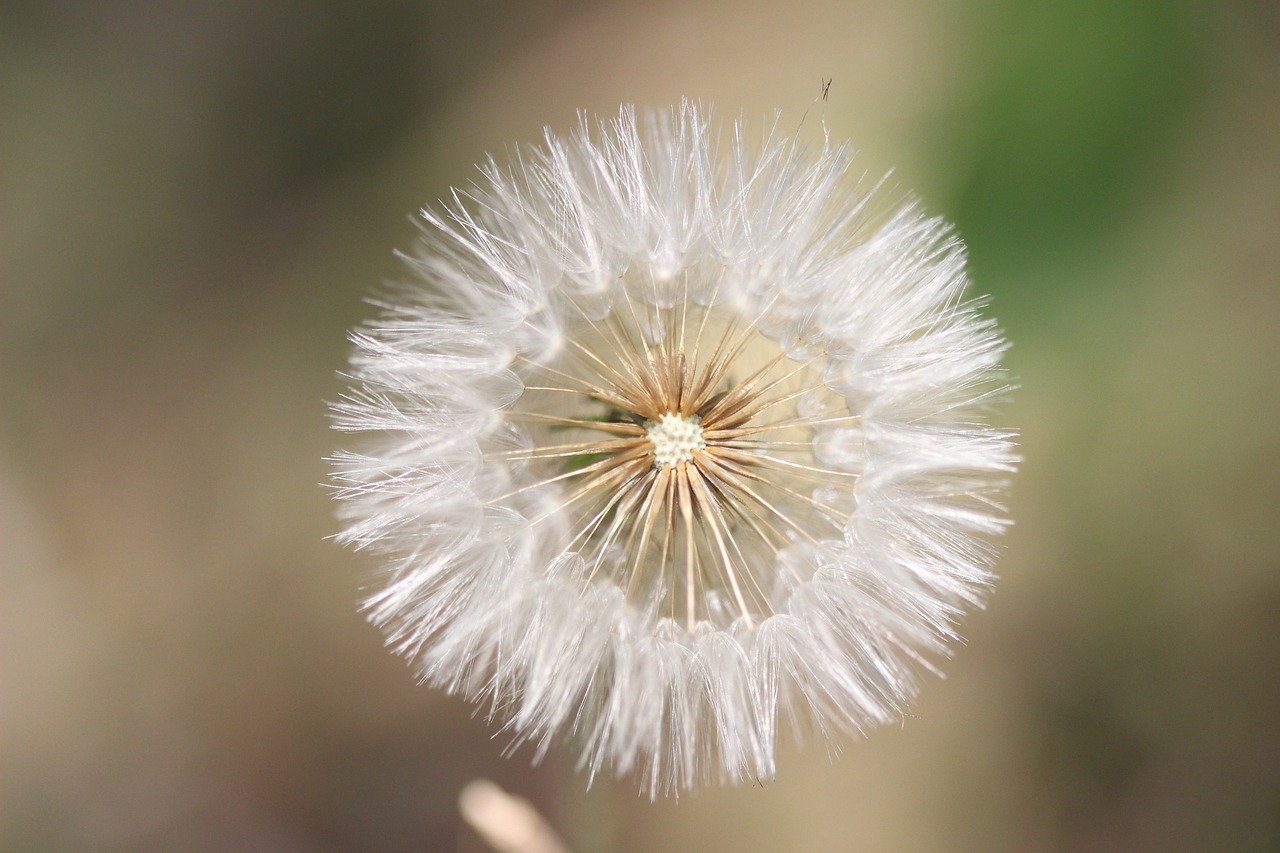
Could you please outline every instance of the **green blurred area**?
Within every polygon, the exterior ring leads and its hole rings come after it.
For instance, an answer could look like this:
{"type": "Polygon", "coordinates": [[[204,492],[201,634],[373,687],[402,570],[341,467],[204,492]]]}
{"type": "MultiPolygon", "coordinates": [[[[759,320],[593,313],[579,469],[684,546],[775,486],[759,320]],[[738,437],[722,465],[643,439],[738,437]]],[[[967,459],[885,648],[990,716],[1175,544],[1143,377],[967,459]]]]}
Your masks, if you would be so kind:
{"type": "MultiPolygon", "coordinates": [[[[1164,2],[1113,3],[1097,0],[1057,4],[1012,3],[992,12],[977,48],[987,83],[962,110],[943,116],[940,137],[968,137],[963,163],[964,186],[951,211],[968,240],[985,252],[979,259],[998,273],[1020,265],[1054,267],[1108,246],[1142,196],[1165,168],[1170,147],[1203,100],[1208,56],[1194,29],[1197,23],[1184,4],[1164,2]]],[[[1034,286],[1021,285],[1007,294],[1011,302],[1037,299],[1034,286]]]]}
{"type": "Polygon", "coordinates": [[[0,5],[0,831],[3,850],[485,850],[458,822],[455,799],[465,781],[487,775],[536,802],[578,850],[1280,851],[1280,285],[1273,261],[1280,219],[1280,17],[1272,3],[991,1],[752,3],[432,2],[96,3],[67,1],[0,5]],[[872,175],[896,166],[895,180],[954,221],[970,248],[972,277],[1015,344],[1008,360],[1022,387],[1001,417],[1022,432],[1025,459],[1009,506],[1015,521],[990,607],[966,622],[967,640],[900,729],[877,732],[830,762],[820,744],[787,753],[773,785],[701,792],[673,804],[637,800],[631,781],[597,781],[590,793],[559,750],[535,769],[462,704],[420,687],[355,610],[372,562],[334,547],[322,457],[335,446],[323,403],[341,393],[346,331],[369,313],[363,297],[402,273],[390,251],[416,239],[408,214],[473,178],[472,163],[575,121],[575,110],[704,99],[725,115],[800,117],[825,78],[835,78],[824,114],[833,138],[851,140],[872,175]]]}

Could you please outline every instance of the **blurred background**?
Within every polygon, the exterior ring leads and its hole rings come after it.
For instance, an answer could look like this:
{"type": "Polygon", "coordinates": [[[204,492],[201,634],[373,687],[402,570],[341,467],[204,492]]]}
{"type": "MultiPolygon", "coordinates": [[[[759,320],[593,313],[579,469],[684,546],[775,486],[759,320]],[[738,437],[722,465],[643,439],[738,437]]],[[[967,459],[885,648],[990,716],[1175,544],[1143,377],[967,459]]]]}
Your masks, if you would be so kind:
{"type": "Polygon", "coordinates": [[[1204,3],[1169,0],[852,0],[598,2],[594,0],[223,0],[0,2],[0,850],[485,851],[456,815],[459,788],[482,775],[532,800],[577,851],[1280,851],[1280,844],[1280,96],[1280,8],[1268,0],[1204,3]],[[355,610],[373,564],[335,546],[322,457],[336,447],[324,406],[340,392],[347,330],[370,314],[364,295],[402,273],[391,253],[417,239],[409,215],[474,176],[473,162],[574,123],[578,108],[612,114],[623,101],[662,107],[686,96],[715,104],[722,116],[799,118],[831,77],[826,115],[833,138],[853,142],[868,173],[886,172],[955,222],[970,245],[972,277],[1015,344],[1007,362],[1023,384],[1004,421],[1022,431],[1025,462],[1012,494],[1013,528],[990,607],[966,620],[966,641],[905,722],[831,756],[818,744],[784,753],[776,784],[711,790],[652,805],[626,779],[586,785],[563,750],[533,769],[464,704],[418,685],[355,610]]]}

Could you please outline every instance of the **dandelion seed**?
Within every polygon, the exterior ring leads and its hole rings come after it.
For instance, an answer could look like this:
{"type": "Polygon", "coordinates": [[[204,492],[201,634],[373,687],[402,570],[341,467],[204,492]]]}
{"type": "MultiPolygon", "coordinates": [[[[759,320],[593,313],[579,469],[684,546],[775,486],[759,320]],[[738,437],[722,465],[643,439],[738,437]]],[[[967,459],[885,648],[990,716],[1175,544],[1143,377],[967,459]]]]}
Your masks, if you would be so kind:
{"type": "Polygon", "coordinates": [[[1004,528],[998,496],[1015,462],[1011,433],[984,424],[985,407],[1003,390],[999,362],[1006,343],[965,294],[964,250],[947,225],[910,205],[887,207],[881,189],[850,186],[850,151],[825,144],[813,155],[775,130],[753,146],[743,125],[731,124],[727,136],[700,110],[687,106],[638,121],[633,111],[520,154],[509,170],[488,162],[479,185],[426,212],[425,250],[408,261],[423,282],[382,306],[382,317],[355,335],[354,388],[334,409],[338,429],[377,434],[364,452],[342,452],[333,459],[349,544],[386,554],[387,581],[367,599],[367,614],[431,684],[480,702],[539,757],[561,735],[575,739],[588,772],[636,773],[650,797],[705,782],[772,779],[779,736],[813,730],[833,739],[899,719],[922,670],[932,671],[964,610],[980,604],[995,553],[987,538],[1004,528]]]}

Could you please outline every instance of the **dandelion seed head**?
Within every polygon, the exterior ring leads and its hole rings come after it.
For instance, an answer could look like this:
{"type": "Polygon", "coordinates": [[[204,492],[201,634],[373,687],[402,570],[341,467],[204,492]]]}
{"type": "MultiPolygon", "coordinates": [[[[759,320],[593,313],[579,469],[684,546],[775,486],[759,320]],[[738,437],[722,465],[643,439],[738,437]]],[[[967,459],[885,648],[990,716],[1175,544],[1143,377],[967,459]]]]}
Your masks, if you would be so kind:
{"type": "Polygon", "coordinates": [[[966,296],[963,248],[946,224],[852,180],[848,149],[826,145],[811,153],[774,127],[752,144],[745,125],[721,126],[688,105],[639,120],[633,111],[517,154],[510,168],[486,164],[482,183],[423,215],[427,231],[420,255],[408,261],[420,278],[356,336],[352,391],[334,407],[336,428],[371,434],[362,448],[333,458],[349,544],[386,555],[387,577],[366,601],[367,614],[430,683],[480,702],[538,757],[561,738],[573,739],[587,773],[636,774],[651,797],[712,780],[771,779],[779,737],[814,730],[834,740],[899,718],[923,671],[933,671],[964,611],[981,603],[995,554],[989,539],[1006,525],[998,498],[1015,461],[1012,433],[985,425],[988,408],[1006,389],[999,366],[1004,340],[966,296]]]}

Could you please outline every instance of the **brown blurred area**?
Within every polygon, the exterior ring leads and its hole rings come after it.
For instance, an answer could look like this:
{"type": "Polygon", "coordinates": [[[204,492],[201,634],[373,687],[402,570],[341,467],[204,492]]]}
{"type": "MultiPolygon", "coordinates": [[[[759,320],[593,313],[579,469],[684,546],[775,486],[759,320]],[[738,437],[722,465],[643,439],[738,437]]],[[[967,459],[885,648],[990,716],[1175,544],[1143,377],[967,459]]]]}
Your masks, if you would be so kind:
{"type": "Polygon", "coordinates": [[[1272,3],[942,2],[430,2],[9,2],[0,4],[0,850],[169,851],[485,850],[457,816],[457,792],[482,775],[533,801],[579,853],[594,851],[1053,851],[1280,850],[1280,279],[1273,259],[1280,226],[1280,21],[1272,3]],[[1026,461],[1010,500],[1014,526],[990,606],[966,622],[967,641],[900,728],[877,732],[832,761],[819,743],[785,753],[776,784],[711,790],[651,806],[628,780],[585,782],[564,750],[534,768],[466,705],[420,685],[355,610],[374,565],[335,546],[322,458],[336,446],[324,405],[341,391],[347,332],[370,312],[362,298],[402,273],[390,251],[416,239],[408,214],[474,177],[471,163],[575,122],[575,112],[700,99],[727,115],[801,117],[825,78],[835,78],[824,112],[833,137],[852,141],[872,175],[886,171],[956,222],[971,247],[973,277],[1015,344],[1008,362],[1023,386],[1004,417],[1022,431],[1026,461]]]}

